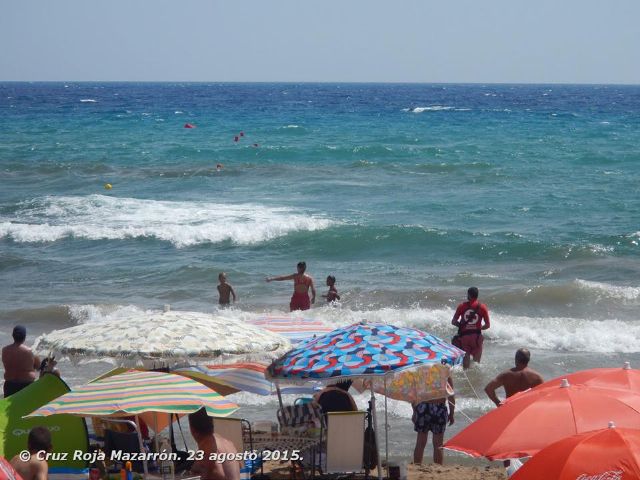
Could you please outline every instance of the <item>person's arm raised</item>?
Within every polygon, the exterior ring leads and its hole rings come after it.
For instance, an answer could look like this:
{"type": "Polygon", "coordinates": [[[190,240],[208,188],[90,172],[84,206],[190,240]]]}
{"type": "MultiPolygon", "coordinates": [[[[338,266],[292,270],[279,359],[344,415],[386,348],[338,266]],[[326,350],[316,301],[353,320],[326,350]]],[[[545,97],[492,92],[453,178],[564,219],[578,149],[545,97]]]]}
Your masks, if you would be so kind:
{"type": "Polygon", "coordinates": [[[268,277],[264,280],[267,282],[278,281],[292,280],[293,278],[294,280],[295,274],[292,274],[290,275],[281,276],[273,277],[268,277]]]}

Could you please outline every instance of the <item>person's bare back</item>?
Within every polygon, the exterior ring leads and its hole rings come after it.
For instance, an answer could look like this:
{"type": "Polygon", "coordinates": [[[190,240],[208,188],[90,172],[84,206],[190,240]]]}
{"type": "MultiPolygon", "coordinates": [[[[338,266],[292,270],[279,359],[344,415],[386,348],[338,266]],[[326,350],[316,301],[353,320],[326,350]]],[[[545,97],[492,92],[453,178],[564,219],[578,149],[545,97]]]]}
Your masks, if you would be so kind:
{"type": "Polygon", "coordinates": [[[502,384],[507,398],[508,398],[515,394],[536,386],[544,382],[543,381],[542,377],[539,373],[528,367],[519,370],[518,367],[514,367],[507,371],[502,373],[497,377],[502,384]]]}
{"type": "Polygon", "coordinates": [[[534,370],[529,368],[528,365],[530,358],[530,353],[527,349],[521,348],[516,352],[515,359],[516,366],[508,370],[501,373],[494,379],[486,385],[485,392],[497,407],[502,403],[495,393],[498,388],[503,387],[505,391],[506,399],[519,392],[532,388],[540,384],[544,381],[541,375],[534,370]]]}
{"type": "Polygon", "coordinates": [[[38,360],[30,348],[23,344],[13,344],[6,346],[2,349],[2,361],[5,369],[4,378],[6,380],[17,382],[33,382],[36,378],[36,368],[40,366],[38,360]]]}
{"type": "Polygon", "coordinates": [[[214,433],[210,442],[206,440],[198,443],[198,447],[204,452],[205,459],[195,462],[191,469],[191,473],[199,474],[202,480],[239,480],[240,476],[240,466],[238,461],[234,460],[228,460],[224,462],[219,462],[208,459],[212,453],[221,454],[235,454],[238,452],[232,442],[214,433]]]}
{"type": "Polygon", "coordinates": [[[40,461],[37,457],[37,454],[33,454],[30,459],[26,462],[20,459],[17,454],[10,462],[16,471],[21,476],[23,480],[47,480],[48,476],[48,464],[44,459],[40,461]]]}

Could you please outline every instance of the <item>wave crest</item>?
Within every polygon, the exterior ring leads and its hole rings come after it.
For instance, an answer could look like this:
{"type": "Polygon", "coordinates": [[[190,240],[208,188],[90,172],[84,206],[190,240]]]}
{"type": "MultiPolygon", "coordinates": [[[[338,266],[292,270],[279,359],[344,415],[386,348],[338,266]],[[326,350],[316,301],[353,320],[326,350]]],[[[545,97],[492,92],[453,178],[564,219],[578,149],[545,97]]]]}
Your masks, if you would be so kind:
{"type": "Polygon", "coordinates": [[[101,195],[92,195],[85,197],[76,196],[46,197],[22,203],[12,218],[0,218],[0,238],[10,238],[17,242],[51,242],[66,238],[76,238],[94,240],[140,239],[149,238],[170,242],[178,248],[208,243],[230,242],[234,244],[249,245],[271,240],[298,231],[312,231],[326,229],[335,222],[320,216],[295,214],[291,209],[248,204],[234,205],[193,201],[162,201],[128,198],[118,198],[101,195]]]}

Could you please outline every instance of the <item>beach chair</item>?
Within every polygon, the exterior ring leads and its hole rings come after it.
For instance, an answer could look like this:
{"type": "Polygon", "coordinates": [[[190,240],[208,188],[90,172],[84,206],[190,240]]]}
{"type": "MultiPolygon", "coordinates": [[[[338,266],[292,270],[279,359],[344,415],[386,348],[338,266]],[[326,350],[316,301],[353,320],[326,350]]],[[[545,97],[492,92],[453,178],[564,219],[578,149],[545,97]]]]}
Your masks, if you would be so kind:
{"type": "MultiPolygon", "coordinates": [[[[231,418],[213,417],[214,432],[230,441],[239,453],[247,451],[253,451],[251,425],[246,419],[231,418]]],[[[259,458],[255,460],[248,459],[242,462],[240,468],[240,480],[249,480],[253,474],[261,467],[263,461],[259,458]]]]}
{"type": "Polygon", "coordinates": [[[362,411],[355,412],[327,412],[326,448],[324,458],[322,474],[347,473],[358,473],[363,472],[364,432],[366,412],[362,411]]]}
{"type": "Polygon", "coordinates": [[[283,407],[277,410],[277,418],[280,425],[280,429],[285,432],[293,429],[299,433],[307,430],[314,429],[322,430],[325,426],[321,409],[319,405],[314,402],[306,402],[283,407]]]}
{"type": "MultiPolygon", "coordinates": [[[[104,448],[107,458],[110,458],[111,452],[136,453],[141,453],[141,438],[138,432],[137,426],[134,422],[127,420],[120,420],[104,418],[103,420],[106,424],[104,431],[104,448]],[[128,432],[115,430],[109,428],[109,423],[119,425],[127,425],[132,431],[128,432]]],[[[144,467],[143,462],[135,461],[132,464],[132,470],[139,473],[144,472],[144,467]]],[[[109,465],[109,468],[118,472],[124,465],[109,465]]]]}

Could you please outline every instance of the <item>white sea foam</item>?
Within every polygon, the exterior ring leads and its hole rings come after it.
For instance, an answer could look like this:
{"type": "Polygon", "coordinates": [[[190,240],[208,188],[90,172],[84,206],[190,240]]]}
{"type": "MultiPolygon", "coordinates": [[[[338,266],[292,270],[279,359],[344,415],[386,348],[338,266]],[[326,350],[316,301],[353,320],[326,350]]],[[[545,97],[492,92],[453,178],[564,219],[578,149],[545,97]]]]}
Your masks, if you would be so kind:
{"type": "MultiPolygon", "coordinates": [[[[580,318],[558,317],[531,317],[507,315],[491,311],[491,328],[485,332],[486,338],[499,344],[517,346],[526,345],[531,348],[555,351],[612,353],[633,353],[640,352],[640,346],[637,341],[640,336],[640,324],[614,319],[593,320],[580,318]]],[[[320,320],[330,325],[343,326],[365,320],[373,322],[390,323],[397,326],[409,326],[427,331],[446,340],[450,339],[454,329],[450,324],[454,311],[448,308],[436,309],[408,308],[354,309],[332,308],[326,307],[314,309],[304,313],[305,317],[320,320]]],[[[264,314],[235,310],[233,315],[240,319],[247,320],[264,314]]],[[[288,315],[282,312],[270,312],[276,315],[288,315]]]]}
{"type": "Polygon", "coordinates": [[[407,111],[415,113],[422,113],[426,111],[470,111],[470,108],[459,108],[451,106],[435,105],[423,107],[407,108],[402,111],[407,111]]]}
{"type": "Polygon", "coordinates": [[[153,238],[169,242],[179,247],[208,243],[230,242],[245,245],[268,241],[298,231],[314,231],[328,228],[335,221],[320,216],[294,213],[291,209],[248,204],[235,205],[193,201],[163,201],[129,198],[120,198],[102,195],[85,196],[49,196],[22,203],[20,209],[12,218],[0,217],[0,238],[10,238],[17,242],[49,242],[67,238],[77,238],[93,240],[112,240],[134,238],[153,238]]]}
{"type": "Polygon", "coordinates": [[[80,102],[83,103],[97,103],[97,100],[93,99],[81,99],[80,102]]]}
{"type": "Polygon", "coordinates": [[[592,292],[593,294],[624,301],[632,301],[640,299],[640,287],[623,286],[619,286],[605,283],[589,281],[578,279],[575,282],[578,287],[592,292]]]}

